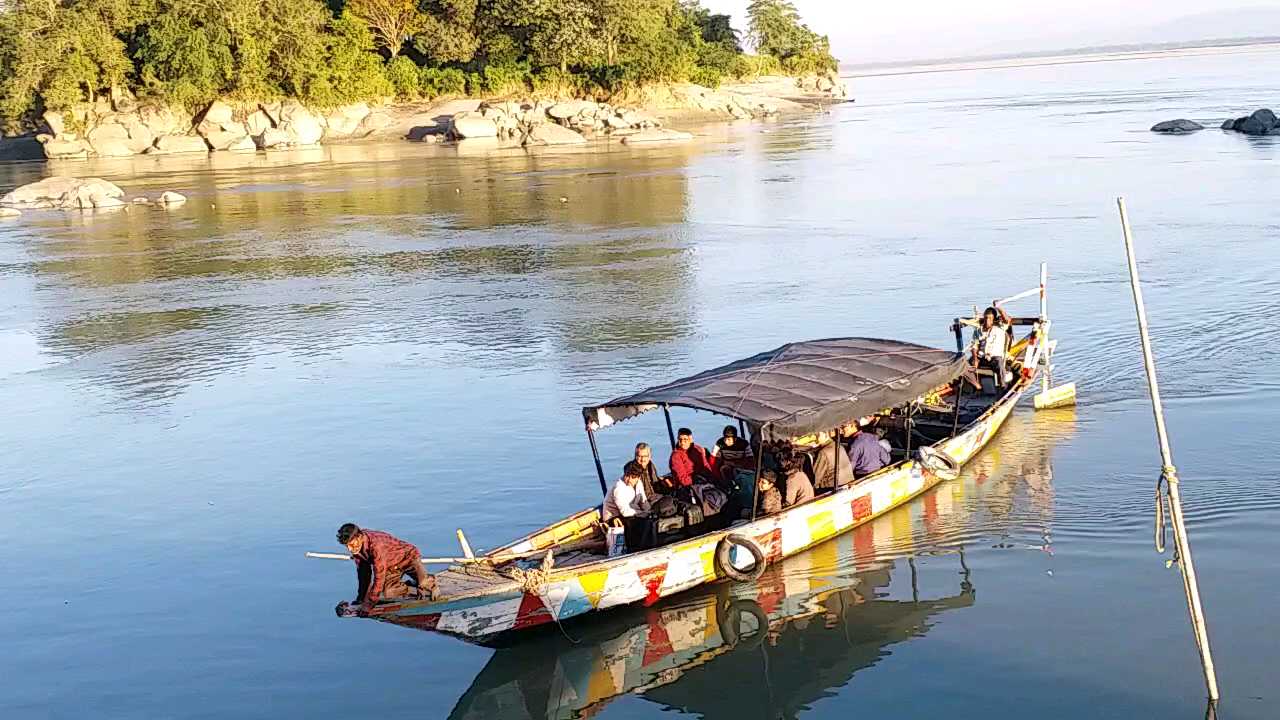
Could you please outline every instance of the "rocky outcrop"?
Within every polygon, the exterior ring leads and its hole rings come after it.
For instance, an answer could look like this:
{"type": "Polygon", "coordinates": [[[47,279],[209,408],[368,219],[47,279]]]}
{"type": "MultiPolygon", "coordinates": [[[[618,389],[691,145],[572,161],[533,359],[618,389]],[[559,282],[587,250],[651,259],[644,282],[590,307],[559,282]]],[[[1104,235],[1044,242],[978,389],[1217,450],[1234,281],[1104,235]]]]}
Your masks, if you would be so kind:
{"type": "Polygon", "coordinates": [[[1225,130],[1231,130],[1252,136],[1275,135],[1280,135],[1280,121],[1270,109],[1263,108],[1255,111],[1247,116],[1225,121],[1221,128],[1225,130]]]}
{"type": "Polygon", "coordinates": [[[1151,127],[1151,132],[1170,134],[1186,134],[1204,129],[1204,126],[1196,122],[1186,119],[1178,119],[1174,120],[1159,122],[1151,127]]]}
{"type": "Polygon", "coordinates": [[[124,206],[124,191],[117,186],[99,178],[81,178],[54,176],[37,182],[21,186],[0,198],[0,206],[23,208],[100,209],[124,206]]]}

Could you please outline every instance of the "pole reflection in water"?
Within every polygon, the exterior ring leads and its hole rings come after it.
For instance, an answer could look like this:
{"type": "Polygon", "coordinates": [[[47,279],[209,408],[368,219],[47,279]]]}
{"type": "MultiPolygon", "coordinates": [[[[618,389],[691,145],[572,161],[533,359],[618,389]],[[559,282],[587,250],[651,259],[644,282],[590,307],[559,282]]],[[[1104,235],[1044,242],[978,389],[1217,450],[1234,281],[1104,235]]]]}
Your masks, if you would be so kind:
{"type": "Polygon", "coordinates": [[[955,481],[941,485],[911,503],[801,555],[770,567],[757,582],[721,585],[671,599],[649,608],[629,608],[557,627],[512,647],[498,649],[454,707],[450,719],[515,718],[555,720],[589,717],[623,694],[634,694],[659,705],[712,718],[787,718],[850,680],[854,674],[889,657],[892,645],[925,636],[943,613],[974,605],[981,570],[966,562],[964,543],[1033,535],[1044,538],[1044,545],[1021,545],[1048,551],[1053,509],[1051,453],[1055,444],[1074,431],[1073,409],[1014,415],[995,443],[955,481]],[[934,559],[917,564],[916,556],[934,559]]]}

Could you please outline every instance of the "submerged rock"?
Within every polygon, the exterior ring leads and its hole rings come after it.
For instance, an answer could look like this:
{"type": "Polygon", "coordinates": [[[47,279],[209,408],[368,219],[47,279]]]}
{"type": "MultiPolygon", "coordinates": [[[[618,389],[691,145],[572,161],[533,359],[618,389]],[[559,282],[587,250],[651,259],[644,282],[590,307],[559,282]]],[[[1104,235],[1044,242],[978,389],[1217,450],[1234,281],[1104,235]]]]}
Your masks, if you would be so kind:
{"type": "Polygon", "coordinates": [[[1255,111],[1248,116],[1226,121],[1221,128],[1225,130],[1233,130],[1250,135],[1259,136],[1280,133],[1280,121],[1270,109],[1263,108],[1255,111]]]}
{"type": "Polygon", "coordinates": [[[1172,134],[1183,134],[1198,131],[1204,129],[1203,125],[1188,119],[1178,119],[1174,120],[1160,122],[1151,127],[1152,132],[1172,134]]]}
{"type": "Polygon", "coordinates": [[[37,182],[21,186],[0,198],[0,205],[24,208],[92,209],[118,207],[124,205],[122,188],[100,178],[78,178],[62,176],[54,176],[37,182]]]}
{"type": "Polygon", "coordinates": [[[197,153],[209,153],[209,147],[204,139],[198,136],[168,134],[159,136],[155,141],[154,146],[146,152],[150,154],[197,153]]]}
{"type": "Polygon", "coordinates": [[[187,198],[181,194],[173,191],[165,191],[159,196],[158,201],[161,204],[168,206],[175,206],[186,202],[187,198]]]}
{"type": "Polygon", "coordinates": [[[679,142],[691,140],[694,136],[689,133],[675,130],[655,128],[643,130],[623,137],[621,141],[627,144],[635,144],[661,142],[679,142]]]}

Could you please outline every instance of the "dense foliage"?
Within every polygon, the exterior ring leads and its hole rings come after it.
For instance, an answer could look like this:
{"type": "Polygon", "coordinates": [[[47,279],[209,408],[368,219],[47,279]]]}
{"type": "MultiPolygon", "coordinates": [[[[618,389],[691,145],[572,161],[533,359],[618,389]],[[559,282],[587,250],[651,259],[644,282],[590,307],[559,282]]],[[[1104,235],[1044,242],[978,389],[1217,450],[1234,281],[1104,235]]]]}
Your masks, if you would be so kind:
{"type": "Polygon", "coordinates": [[[750,12],[750,36],[760,55],[746,55],[728,16],[711,13],[693,0],[221,0],[8,0],[0,3],[0,119],[12,126],[48,109],[58,109],[122,90],[184,104],[194,109],[220,96],[258,100],[291,96],[322,107],[390,95],[412,99],[467,93],[499,94],[528,91],[600,95],[654,82],[692,81],[714,86],[725,76],[744,77],[783,70],[798,73],[835,68],[825,40],[803,25],[788,0],[753,0],[750,12]]]}

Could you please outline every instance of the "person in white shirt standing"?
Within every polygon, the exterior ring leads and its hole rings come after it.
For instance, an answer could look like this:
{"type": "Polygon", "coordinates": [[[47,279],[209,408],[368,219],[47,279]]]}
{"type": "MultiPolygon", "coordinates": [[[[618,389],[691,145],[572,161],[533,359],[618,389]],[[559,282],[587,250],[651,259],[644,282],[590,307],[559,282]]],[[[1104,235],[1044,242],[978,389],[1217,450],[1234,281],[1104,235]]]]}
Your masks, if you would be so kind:
{"type": "Polygon", "coordinates": [[[1008,384],[1006,355],[1010,338],[1010,319],[1005,311],[993,304],[984,311],[980,330],[975,332],[975,339],[973,363],[975,367],[987,367],[996,373],[996,385],[1001,388],[1008,384]]]}

